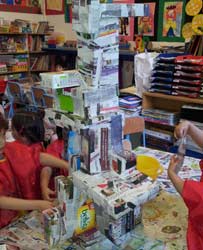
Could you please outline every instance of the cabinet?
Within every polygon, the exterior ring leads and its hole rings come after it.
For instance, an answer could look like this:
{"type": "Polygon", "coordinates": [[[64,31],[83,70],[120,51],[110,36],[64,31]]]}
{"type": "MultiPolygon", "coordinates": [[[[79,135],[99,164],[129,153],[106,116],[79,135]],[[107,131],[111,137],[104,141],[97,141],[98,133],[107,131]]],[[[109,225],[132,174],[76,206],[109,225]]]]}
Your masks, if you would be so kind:
{"type": "MultiPolygon", "coordinates": [[[[191,98],[180,96],[175,96],[158,93],[146,92],[144,92],[143,95],[142,108],[145,109],[152,108],[175,112],[179,112],[181,111],[181,107],[186,104],[193,105],[198,105],[203,107],[203,99],[199,98],[191,98]]],[[[149,141],[154,143],[153,148],[163,149],[163,148],[168,150],[169,151],[173,152],[174,148],[172,142],[167,144],[167,142],[163,140],[161,142],[160,137],[167,138],[171,138],[165,134],[170,135],[173,137],[174,126],[164,125],[160,123],[155,123],[146,121],[145,124],[146,130],[152,130],[156,132],[158,132],[159,139],[152,139],[148,134],[148,138],[146,132],[146,145],[149,146],[149,141]]],[[[203,156],[200,152],[201,151],[195,150],[196,151],[191,150],[190,142],[189,141],[188,146],[187,155],[199,158],[203,156]]]]}
{"type": "Polygon", "coordinates": [[[5,77],[10,78],[9,76],[14,74],[19,73],[26,76],[32,76],[37,73],[47,71],[49,70],[49,63],[50,65],[48,53],[41,50],[41,49],[45,41],[45,37],[49,34],[41,33],[0,33],[0,74],[1,78],[5,77]]]}

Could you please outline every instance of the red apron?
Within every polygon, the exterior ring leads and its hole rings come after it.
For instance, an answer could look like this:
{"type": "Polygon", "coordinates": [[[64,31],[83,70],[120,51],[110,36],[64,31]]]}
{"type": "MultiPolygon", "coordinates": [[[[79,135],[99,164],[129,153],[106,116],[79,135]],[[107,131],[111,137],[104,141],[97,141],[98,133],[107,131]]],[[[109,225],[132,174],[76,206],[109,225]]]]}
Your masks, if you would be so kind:
{"type": "Polygon", "coordinates": [[[21,143],[17,141],[13,141],[15,142],[6,143],[5,150],[5,154],[15,175],[18,184],[22,195],[22,198],[29,199],[41,199],[40,180],[40,174],[41,168],[39,159],[39,155],[43,148],[42,147],[40,143],[34,144],[30,146],[21,143]]]}
{"type": "MultiPolygon", "coordinates": [[[[13,173],[7,160],[5,159],[1,160],[0,161],[0,196],[5,196],[17,198],[21,198],[19,192],[13,173]]],[[[0,228],[1,228],[9,224],[13,219],[17,217],[18,213],[18,211],[2,209],[0,209],[0,228]]]]}
{"type": "MultiPolygon", "coordinates": [[[[64,141],[62,140],[56,140],[47,146],[46,152],[60,159],[63,159],[62,155],[64,150],[64,141]]],[[[55,168],[52,168],[52,178],[51,178],[49,187],[53,190],[54,190],[54,177],[61,175],[68,176],[68,170],[55,168]]]]}

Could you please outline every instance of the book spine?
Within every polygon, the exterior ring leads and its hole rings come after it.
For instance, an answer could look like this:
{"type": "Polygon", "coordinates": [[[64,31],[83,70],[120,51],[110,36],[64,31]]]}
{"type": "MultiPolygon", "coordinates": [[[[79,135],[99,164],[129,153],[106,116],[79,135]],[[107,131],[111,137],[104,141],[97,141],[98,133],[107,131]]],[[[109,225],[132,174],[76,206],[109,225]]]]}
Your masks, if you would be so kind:
{"type": "Polygon", "coordinates": [[[171,135],[165,134],[161,132],[153,131],[154,130],[145,129],[146,136],[147,135],[155,137],[166,140],[170,142],[174,141],[173,140],[173,137],[171,135]]]}
{"type": "Polygon", "coordinates": [[[103,171],[109,170],[108,151],[108,128],[101,128],[101,134],[100,151],[100,160],[102,172],[103,171]]]}

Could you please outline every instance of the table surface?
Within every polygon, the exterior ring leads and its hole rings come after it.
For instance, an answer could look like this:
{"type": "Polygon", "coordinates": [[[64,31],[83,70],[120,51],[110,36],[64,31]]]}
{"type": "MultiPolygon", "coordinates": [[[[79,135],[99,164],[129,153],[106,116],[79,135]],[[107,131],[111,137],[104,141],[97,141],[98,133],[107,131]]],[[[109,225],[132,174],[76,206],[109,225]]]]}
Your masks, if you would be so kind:
{"type": "MultiPolygon", "coordinates": [[[[90,250],[115,250],[119,249],[132,250],[180,250],[186,250],[186,238],[185,240],[187,225],[187,210],[182,200],[173,187],[167,176],[167,169],[170,158],[172,154],[167,152],[160,151],[142,147],[135,148],[135,154],[142,154],[152,156],[159,160],[160,163],[164,168],[162,175],[158,177],[162,190],[156,198],[144,204],[142,211],[142,223],[137,226],[133,231],[124,236],[126,238],[121,248],[116,246],[103,236],[102,241],[87,249],[90,250]]],[[[0,241],[9,242],[15,245],[20,245],[22,249],[33,249],[37,246],[37,250],[45,250],[49,248],[43,237],[43,232],[41,224],[40,213],[35,211],[21,218],[17,221],[5,228],[0,230],[0,241]]],[[[185,157],[184,164],[180,174],[184,178],[189,178],[199,180],[200,175],[199,164],[199,159],[189,157],[185,157]]],[[[68,240],[67,242],[55,249],[81,249],[68,240]]],[[[8,248],[12,250],[16,248],[8,248]]]]}

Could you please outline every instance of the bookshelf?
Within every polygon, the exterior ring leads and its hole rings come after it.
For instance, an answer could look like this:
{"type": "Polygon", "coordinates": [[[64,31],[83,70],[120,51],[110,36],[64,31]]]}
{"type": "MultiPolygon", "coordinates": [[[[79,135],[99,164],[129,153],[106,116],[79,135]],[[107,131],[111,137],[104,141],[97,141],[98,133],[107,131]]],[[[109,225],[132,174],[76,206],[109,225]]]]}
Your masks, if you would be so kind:
{"type": "Polygon", "coordinates": [[[144,91],[143,96],[142,108],[156,108],[165,110],[170,111],[180,111],[182,105],[187,104],[194,104],[203,105],[203,98],[192,98],[180,96],[175,96],[158,93],[146,92],[145,93],[144,91]]]}
{"type": "Polygon", "coordinates": [[[46,36],[48,36],[48,33],[0,33],[0,72],[1,78],[7,75],[23,73],[28,76],[32,76],[44,71],[49,71],[50,67],[49,66],[50,64],[49,53],[45,51],[41,51],[44,44],[46,36]]]}
{"type": "MultiPolygon", "coordinates": [[[[192,98],[181,96],[175,96],[159,93],[148,92],[144,92],[143,94],[142,107],[143,109],[147,109],[151,108],[156,109],[161,109],[166,111],[175,112],[181,112],[181,107],[184,105],[195,105],[202,106],[203,109],[203,98],[192,98]]],[[[175,126],[163,124],[160,122],[146,121],[145,119],[145,128],[159,133],[159,138],[162,136],[162,140],[155,138],[146,135],[146,145],[156,149],[162,149],[162,150],[174,152],[174,149],[173,142],[175,139],[173,135],[174,130],[175,126]],[[169,143],[165,140],[163,139],[167,136],[171,138],[171,143],[169,143]]],[[[200,154],[193,151],[192,152],[190,148],[187,151],[187,155],[195,157],[203,157],[200,154]]]]}

